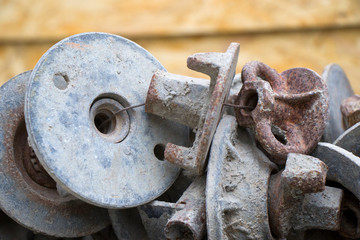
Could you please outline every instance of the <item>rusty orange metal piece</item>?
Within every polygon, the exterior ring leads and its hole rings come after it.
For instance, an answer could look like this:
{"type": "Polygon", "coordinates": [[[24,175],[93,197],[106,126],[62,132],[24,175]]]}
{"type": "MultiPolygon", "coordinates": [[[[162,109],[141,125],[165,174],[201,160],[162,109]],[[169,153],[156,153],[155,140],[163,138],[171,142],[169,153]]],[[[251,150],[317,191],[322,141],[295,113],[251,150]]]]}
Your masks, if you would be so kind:
{"type": "Polygon", "coordinates": [[[295,68],[287,70],[279,74],[267,65],[260,62],[255,61],[247,63],[243,68],[242,77],[243,85],[236,100],[236,104],[243,106],[249,106],[253,108],[249,109],[235,109],[237,121],[240,126],[250,127],[254,128],[257,139],[265,150],[271,157],[272,161],[278,164],[285,164],[288,153],[301,153],[306,154],[311,152],[319,141],[324,131],[326,121],[328,117],[328,93],[326,85],[319,75],[310,69],[302,68],[295,68]]]}

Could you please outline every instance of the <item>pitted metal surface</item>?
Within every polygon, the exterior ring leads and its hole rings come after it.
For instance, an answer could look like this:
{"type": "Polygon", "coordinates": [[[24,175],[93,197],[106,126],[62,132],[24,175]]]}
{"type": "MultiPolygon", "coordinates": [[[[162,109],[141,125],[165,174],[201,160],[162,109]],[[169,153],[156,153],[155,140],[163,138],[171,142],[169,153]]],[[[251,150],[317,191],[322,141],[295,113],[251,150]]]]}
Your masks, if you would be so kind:
{"type": "Polygon", "coordinates": [[[340,229],[341,206],[343,194],[342,190],[325,186],[327,167],[323,162],[316,158],[306,155],[290,153],[286,163],[285,169],[272,176],[269,185],[269,194],[268,198],[269,206],[269,220],[272,231],[278,238],[282,239],[287,238],[291,230],[298,231],[304,231],[310,229],[320,229],[336,231],[340,229]]]}
{"type": "Polygon", "coordinates": [[[205,199],[205,187],[206,179],[204,175],[195,179],[192,183],[186,190],[179,200],[177,201],[176,205],[183,205],[183,208],[177,209],[174,214],[169,220],[166,225],[164,231],[167,239],[174,240],[181,239],[198,240],[202,240],[205,234],[206,228],[206,222],[205,199]]]}
{"type": "MultiPolygon", "coordinates": [[[[98,231],[110,224],[106,209],[95,207],[76,199],[71,196],[67,197],[60,197],[53,185],[47,185],[40,181],[34,175],[39,174],[44,177],[44,172],[29,172],[28,168],[24,166],[26,161],[29,161],[37,156],[32,156],[28,143],[27,135],[24,116],[24,106],[26,86],[28,84],[31,72],[26,72],[15,77],[10,80],[0,88],[0,201],[0,206],[3,211],[20,224],[36,232],[59,237],[78,237],[87,235],[98,231]]],[[[45,178],[45,183],[53,179],[45,178]]],[[[36,167],[41,169],[41,165],[36,167]]]]}
{"type": "Polygon", "coordinates": [[[214,137],[209,159],[206,188],[207,238],[210,239],[272,239],[268,217],[268,205],[267,201],[269,180],[271,171],[277,167],[255,146],[254,140],[244,128],[238,128],[235,117],[225,115],[220,122],[214,137]]]}
{"type": "Polygon", "coordinates": [[[353,95],[354,93],[349,81],[344,71],[339,65],[335,64],[330,64],[325,67],[322,76],[327,86],[329,94],[329,119],[326,125],[323,136],[322,141],[331,143],[335,141],[337,137],[341,135],[345,130],[346,128],[342,119],[342,115],[340,107],[343,100],[353,95]]]}
{"type": "Polygon", "coordinates": [[[354,125],[359,122],[360,122],[360,96],[358,95],[354,95],[342,101],[341,106],[341,110],[346,128],[348,128],[354,125]]]}
{"type": "Polygon", "coordinates": [[[339,183],[356,196],[360,201],[360,182],[355,180],[360,178],[360,158],[356,156],[350,152],[342,148],[332,144],[328,143],[324,143],[320,142],[312,155],[318,158],[324,162],[329,168],[327,175],[328,179],[339,183]]]}
{"type": "Polygon", "coordinates": [[[40,59],[32,73],[26,96],[25,113],[30,142],[41,163],[47,171],[66,191],[83,200],[98,206],[113,208],[127,208],[144,204],[158,197],[172,185],[179,173],[180,168],[162,159],[165,144],[169,142],[185,146],[188,144],[187,127],[153,115],[146,114],[142,108],[131,109],[116,116],[113,110],[144,103],[152,75],[159,69],[166,71],[161,64],[145,50],[136,44],[119,36],[102,33],[84,33],[67,38],[56,44],[40,59]],[[121,137],[117,138],[110,137],[116,130],[121,137]],[[106,104],[98,103],[104,99],[108,99],[106,104]],[[118,103],[112,105],[109,99],[118,103]],[[106,127],[101,125],[107,123],[106,127]]]}
{"type": "Polygon", "coordinates": [[[205,80],[186,77],[159,71],[153,77],[148,92],[145,108],[146,112],[150,113],[176,121],[195,129],[196,133],[195,140],[191,148],[171,142],[166,145],[165,154],[165,159],[183,168],[192,170],[201,176],[206,165],[206,159],[215,130],[222,115],[222,108],[224,102],[228,96],[233,78],[234,78],[239,51],[239,44],[233,42],[224,53],[198,53],[193,55],[188,58],[187,64],[190,69],[207,74],[211,78],[210,82],[205,80]]]}
{"type": "Polygon", "coordinates": [[[238,109],[235,111],[238,122],[240,126],[250,127],[254,128],[256,137],[262,146],[271,157],[273,161],[279,164],[284,164],[288,153],[297,153],[308,154],[315,148],[321,137],[324,131],[326,121],[328,117],[328,94],[326,85],[319,75],[310,69],[302,68],[295,68],[287,70],[279,74],[264,63],[254,61],[246,64],[243,68],[241,76],[243,81],[243,86],[239,93],[236,103],[241,106],[245,106],[252,107],[252,109],[238,109]]]}
{"type": "Polygon", "coordinates": [[[359,157],[360,155],[360,123],[358,123],[348,129],[335,140],[334,143],[335,145],[340,147],[350,152],[359,157]]]}
{"type": "Polygon", "coordinates": [[[115,234],[119,240],[148,240],[147,234],[143,225],[137,208],[130,208],[128,209],[109,209],[109,214],[112,226],[114,230],[115,234]]]}

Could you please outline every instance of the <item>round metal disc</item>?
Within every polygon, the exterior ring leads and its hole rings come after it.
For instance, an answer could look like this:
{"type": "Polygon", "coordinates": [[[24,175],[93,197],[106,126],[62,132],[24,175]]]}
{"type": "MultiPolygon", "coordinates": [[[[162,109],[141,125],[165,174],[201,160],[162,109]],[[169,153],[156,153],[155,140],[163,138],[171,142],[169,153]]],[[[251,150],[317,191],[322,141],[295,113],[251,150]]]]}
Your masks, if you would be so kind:
{"type": "Polygon", "coordinates": [[[34,231],[49,235],[61,237],[77,237],[84,236],[98,231],[109,225],[109,218],[106,210],[88,204],[79,200],[75,199],[71,196],[65,197],[60,196],[56,189],[56,183],[50,184],[53,180],[45,176],[37,166],[32,165],[36,176],[43,176],[42,180],[43,184],[39,184],[40,180],[29,173],[26,167],[26,162],[34,161],[35,157],[30,156],[24,116],[24,105],[26,85],[28,84],[31,72],[27,72],[17,76],[10,80],[0,88],[0,202],[0,207],[6,214],[22,225],[34,231]],[[45,187],[47,182],[50,187],[45,187]]]}
{"type": "Polygon", "coordinates": [[[324,131],[323,139],[322,141],[333,143],[346,129],[344,125],[343,119],[340,107],[343,100],[355,94],[354,93],[349,81],[344,71],[339,65],[335,64],[330,64],[325,67],[322,77],[325,81],[327,85],[329,97],[329,118],[324,131]]]}
{"type": "Polygon", "coordinates": [[[62,184],[64,188],[80,199],[102,207],[115,208],[126,208],[141,205],[158,197],[172,185],[181,170],[163,159],[164,146],[168,142],[187,145],[187,127],[144,112],[144,107],[134,108],[110,118],[121,108],[145,103],[146,94],[153,74],[157,69],[164,70],[163,66],[145,50],[136,44],[119,36],[102,33],[85,33],[69,37],[56,44],[41,58],[33,71],[26,96],[25,116],[30,140],[40,161],[52,177],[62,184]],[[119,104],[112,104],[113,99],[119,104]]]}

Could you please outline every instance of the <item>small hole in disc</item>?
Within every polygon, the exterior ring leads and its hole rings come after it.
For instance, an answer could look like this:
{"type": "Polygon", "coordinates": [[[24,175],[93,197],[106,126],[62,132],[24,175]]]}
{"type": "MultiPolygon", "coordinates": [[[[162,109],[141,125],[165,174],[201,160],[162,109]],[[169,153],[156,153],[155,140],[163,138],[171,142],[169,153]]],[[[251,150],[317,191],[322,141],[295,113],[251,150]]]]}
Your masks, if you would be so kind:
{"type": "Polygon", "coordinates": [[[65,90],[67,87],[69,83],[69,79],[67,75],[59,74],[55,74],[53,78],[53,82],[55,86],[56,87],[61,90],[65,90]]]}
{"type": "Polygon", "coordinates": [[[163,161],[164,159],[165,145],[163,144],[157,144],[154,148],[154,154],[158,160],[163,161]]]}

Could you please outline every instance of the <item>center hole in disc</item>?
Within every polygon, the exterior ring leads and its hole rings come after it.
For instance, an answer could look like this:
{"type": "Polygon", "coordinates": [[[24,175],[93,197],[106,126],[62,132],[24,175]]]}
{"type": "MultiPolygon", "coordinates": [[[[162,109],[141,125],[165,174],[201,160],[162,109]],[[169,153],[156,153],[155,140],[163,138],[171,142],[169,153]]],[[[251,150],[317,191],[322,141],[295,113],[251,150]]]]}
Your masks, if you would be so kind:
{"type": "Polygon", "coordinates": [[[104,134],[108,134],[112,133],[115,129],[116,125],[116,119],[115,114],[108,110],[104,109],[102,111],[97,113],[94,118],[94,124],[98,131],[104,134]]]}
{"type": "Polygon", "coordinates": [[[109,98],[105,98],[97,99],[94,101],[90,108],[90,121],[93,128],[102,138],[106,140],[114,143],[118,143],[125,139],[129,132],[130,128],[130,119],[129,115],[127,111],[120,111],[129,104],[122,100],[119,96],[118,99],[109,98]]]}

